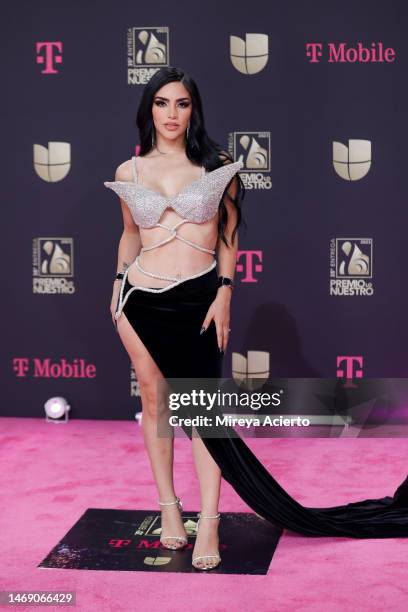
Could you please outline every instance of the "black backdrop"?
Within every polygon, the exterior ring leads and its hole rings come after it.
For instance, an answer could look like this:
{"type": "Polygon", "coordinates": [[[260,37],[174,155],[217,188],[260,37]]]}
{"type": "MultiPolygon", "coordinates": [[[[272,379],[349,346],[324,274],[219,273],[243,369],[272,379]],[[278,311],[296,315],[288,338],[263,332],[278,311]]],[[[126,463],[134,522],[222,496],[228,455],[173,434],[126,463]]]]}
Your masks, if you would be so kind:
{"type": "MultiPolygon", "coordinates": [[[[359,356],[364,377],[405,377],[408,363],[406,266],[407,84],[407,11],[405,2],[215,2],[122,2],[16,2],[8,6],[2,20],[2,61],[3,277],[4,281],[2,322],[3,416],[43,416],[43,403],[54,394],[68,398],[75,418],[132,418],[141,405],[129,360],[111,321],[109,307],[122,221],[119,200],[102,183],[114,179],[114,168],[137,151],[138,137],[135,118],[144,80],[163,64],[182,67],[196,79],[203,99],[207,129],[213,138],[247,163],[241,174],[249,187],[243,211],[249,230],[242,233],[231,321],[232,334],[225,358],[225,377],[231,376],[233,353],[244,355],[249,351],[267,351],[271,376],[336,377],[339,356],[359,356]],[[236,68],[231,60],[230,36],[245,39],[246,32],[267,35],[267,63],[252,75],[244,73],[258,63],[250,57],[236,68]],[[368,170],[360,180],[345,180],[333,166],[333,141],[347,145],[350,139],[371,141],[371,165],[351,144],[344,160],[346,171],[361,162],[368,170]],[[394,59],[388,62],[330,61],[330,44],[356,50],[359,42],[368,49],[374,44],[393,49],[394,59]],[[337,279],[367,287],[372,295],[330,295],[331,271],[337,279]],[[63,158],[66,175],[59,180],[44,180],[39,164],[44,163],[47,177],[63,158]],[[38,146],[48,148],[50,143],[60,143],[60,156],[38,157],[38,146]],[[60,366],[65,359],[68,364],[83,362],[85,370],[74,378],[60,366]],[[321,43],[322,54],[317,62],[311,62],[307,43],[321,43]],[[350,265],[350,248],[363,255],[345,276],[340,264],[350,265]],[[147,46],[157,39],[163,56],[156,65],[147,46]],[[37,61],[46,58],[45,42],[55,42],[50,65],[37,61]],[[132,37],[139,44],[139,63],[132,65],[132,37]],[[337,247],[337,264],[331,269],[331,240],[337,247]],[[253,145],[259,146],[260,156],[247,157],[253,145]],[[254,269],[246,266],[253,250],[254,269]],[[52,271],[52,257],[58,268],[52,271]]],[[[239,55],[244,47],[237,44],[232,50],[239,55]]],[[[242,53],[253,54],[250,43],[242,53]]]]}

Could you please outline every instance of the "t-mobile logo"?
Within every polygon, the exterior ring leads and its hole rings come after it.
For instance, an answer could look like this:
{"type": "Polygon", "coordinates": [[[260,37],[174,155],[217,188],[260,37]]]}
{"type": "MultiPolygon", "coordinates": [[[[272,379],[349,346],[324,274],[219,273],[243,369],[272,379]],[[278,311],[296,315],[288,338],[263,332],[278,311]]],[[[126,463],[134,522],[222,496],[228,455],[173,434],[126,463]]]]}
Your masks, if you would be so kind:
{"type": "Polygon", "coordinates": [[[329,42],[324,45],[319,42],[315,43],[311,42],[306,44],[306,56],[310,63],[318,63],[322,60],[324,51],[326,53],[327,63],[393,63],[396,58],[396,50],[390,47],[385,47],[382,42],[373,42],[369,45],[359,41],[353,46],[346,42],[336,43],[329,42]]]}
{"type": "Polygon", "coordinates": [[[353,378],[362,378],[363,374],[363,356],[338,356],[336,366],[337,364],[337,370],[336,374],[338,378],[346,378],[347,381],[346,386],[354,386],[351,382],[353,378]]]}
{"type": "Polygon", "coordinates": [[[36,42],[36,50],[37,56],[36,61],[38,64],[42,64],[46,67],[40,72],[43,74],[57,74],[58,70],[55,69],[55,64],[62,64],[62,42],[36,42]]]}
{"type": "Polygon", "coordinates": [[[258,279],[253,276],[257,272],[262,272],[262,251],[258,250],[241,250],[243,251],[238,250],[237,255],[237,262],[236,269],[237,273],[242,272],[245,276],[239,280],[242,282],[258,282],[258,279]],[[260,263],[256,263],[257,260],[260,263]]]}

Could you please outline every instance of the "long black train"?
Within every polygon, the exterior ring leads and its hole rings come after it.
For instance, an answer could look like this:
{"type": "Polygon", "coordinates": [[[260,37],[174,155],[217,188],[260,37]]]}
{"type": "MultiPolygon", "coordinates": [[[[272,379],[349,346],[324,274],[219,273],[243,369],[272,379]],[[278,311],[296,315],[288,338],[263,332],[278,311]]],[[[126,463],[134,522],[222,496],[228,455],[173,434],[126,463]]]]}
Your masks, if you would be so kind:
{"type": "MultiPolygon", "coordinates": [[[[381,538],[408,537],[408,475],[392,495],[377,499],[370,499],[339,506],[323,508],[306,507],[300,504],[283,489],[258,459],[233,428],[222,426],[222,437],[206,437],[205,428],[195,427],[206,447],[220,468],[223,477],[255,512],[275,525],[303,535],[312,537],[333,536],[359,538],[381,538]]],[[[215,268],[204,275],[185,281],[161,293],[155,293],[139,290],[132,291],[123,307],[123,311],[166,379],[220,379],[222,370],[222,357],[219,352],[214,321],[201,336],[201,326],[210,305],[217,293],[217,273],[215,268]]],[[[187,436],[192,439],[192,427],[182,426],[187,436]]],[[[125,293],[133,286],[124,278],[125,293]]],[[[186,408],[184,414],[197,415],[186,408]]]]}

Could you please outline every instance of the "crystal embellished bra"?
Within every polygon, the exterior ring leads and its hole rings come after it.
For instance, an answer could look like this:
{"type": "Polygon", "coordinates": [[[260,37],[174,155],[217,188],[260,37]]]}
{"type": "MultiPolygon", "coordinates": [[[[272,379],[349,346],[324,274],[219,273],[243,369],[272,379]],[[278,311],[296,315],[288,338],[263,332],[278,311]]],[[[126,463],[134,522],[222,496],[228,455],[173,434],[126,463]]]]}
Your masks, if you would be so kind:
{"type": "Polygon", "coordinates": [[[186,280],[195,278],[212,270],[217,264],[215,258],[211,264],[199,272],[182,278],[179,274],[175,277],[156,273],[147,270],[141,265],[140,258],[142,252],[160,247],[174,239],[179,240],[198,250],[214,255],[216,251],[192,242],[177,233],[177,228],[184,223],[203,223],[211,219],[216,215],[223,192],[235,173],[243,166],[243,162],[239,161],[227,164],[207,173],[203,166],[201,178],[190,183],[173,197],[169,198],[155,191],[145,187],[139,183],[136,162],[136,158],[132,156],[132,163],[133,181],[122,181],[104,182],[105,186],[116,192],[118,196],[124,200],[128,206],[135,222],[140,228],[160,227],[170,232],[170,236],[150,246],[142,247],[134,262],[139,271],[149,277],[170,281],[170,285],[159,288],[151,288],[143,286],[133,286],[128,283],[127,278],[130,266],[126,269],[122,282],[115,318],[118,319],[129,296],[134,290],[141,290],[154,293],[164,292],[186,280]],[[173,227],[169,227],[159,222],[163,213],[167,208],[171,208],[183,218],[173,227]],[[126,282],[131,286],[124,294],[126,282]]]}
{"type": "Polygon", "coordinates": [[[116,192],[118,196],[124,200],[128,206],[135,222],[140,228],[150,228],[156,226],[166,208],[171,208],[182,217],[188,221],[195,223],[203,223],[211,219],[217,212],[221,197],[227,185],[233,176],[244,164],[241,160],[227,164],[206,173],[203,166],[201,178],[190,183],[174,196],[169,198],[157,192],[145,187],[139,183],[136,165],[136,158],[132,156],[133,181],[105,181],[104,185],[116,192]]]}

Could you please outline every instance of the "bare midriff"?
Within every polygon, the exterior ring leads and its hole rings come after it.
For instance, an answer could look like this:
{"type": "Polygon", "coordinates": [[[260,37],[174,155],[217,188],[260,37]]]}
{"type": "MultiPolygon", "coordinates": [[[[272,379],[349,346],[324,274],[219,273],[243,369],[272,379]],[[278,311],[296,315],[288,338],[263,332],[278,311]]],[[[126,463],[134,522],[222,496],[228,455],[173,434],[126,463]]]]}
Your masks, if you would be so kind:
{"type": "MultiPolygon", "coordinates": [[[[141,241],[143,248],[148,248],[168,238],[168,242],[150,250],[139,253],[139,264],[146,271],[162,276],[169,276],[182,280],[200,272],[211,265],[214,260],[214,254],[205,252],[186,243],[175,237],[171,239],[172,233],[166,229],[157,226],[149,228],[139,228],[141,241]]],[[[177,235],[195,244],[210,250],[215,250],[218,233],[218,213],[211,220],[201,223],[183,222],[176,230],[177,235]]],[[[138,269],[135,260],[128,268],[128,280],[131,285],[154,288],[163,288],[175,283],[174,281],[155,278],[146,274],[138,269]]],[[[164,212],[160,220],[160,224],[172,228],[181,222],[183,218],[172,209],[168,208],[164,212]]]]}

